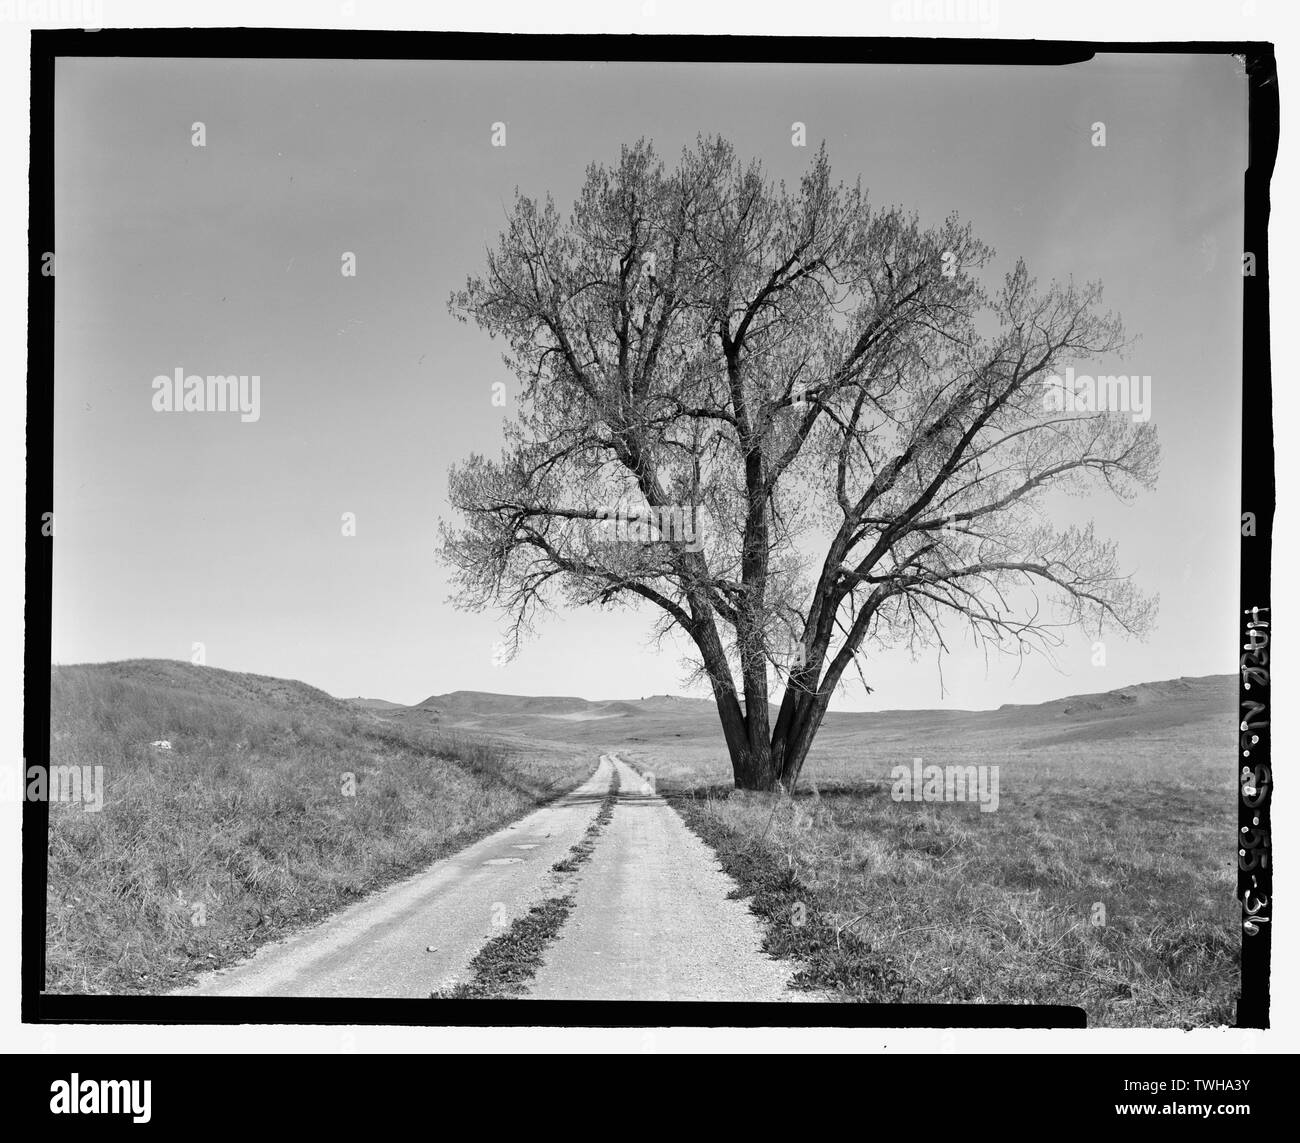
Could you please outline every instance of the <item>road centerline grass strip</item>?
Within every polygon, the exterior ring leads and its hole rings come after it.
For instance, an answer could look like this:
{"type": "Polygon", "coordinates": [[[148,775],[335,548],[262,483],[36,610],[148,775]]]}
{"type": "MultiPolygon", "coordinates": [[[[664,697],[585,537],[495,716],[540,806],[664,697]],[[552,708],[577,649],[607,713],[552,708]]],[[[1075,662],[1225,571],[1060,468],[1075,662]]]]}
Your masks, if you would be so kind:
{"type": "MultiPolygon", "coordinates": [[[[558,936],[575,903],[574,891],[545,899],[514,920],[504,933],[487,942],[469,964],[474,973],[470,980],[430,993],[430,999],[476,999],[501,998],[521,995],[542,965],[542,955],[558,936]]],[[[580,841],[573,845],[566,857],[552,866],[552,872],[572,875],[594,852],[596,841],[612,818],[620,787],[619,771],[614,766],[610,785],[597,814],[580,841]]]]}

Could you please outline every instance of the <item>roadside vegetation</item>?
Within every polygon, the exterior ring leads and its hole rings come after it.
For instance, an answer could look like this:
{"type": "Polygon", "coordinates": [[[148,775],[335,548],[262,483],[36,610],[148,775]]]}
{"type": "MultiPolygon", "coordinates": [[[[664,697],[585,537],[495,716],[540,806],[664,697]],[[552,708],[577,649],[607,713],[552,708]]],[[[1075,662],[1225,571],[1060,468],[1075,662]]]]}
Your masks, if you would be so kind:
{"type": "Polygon", "coordinates": [[[52,669],[51,766],[103,767],[104,806],[96,813],[77,803],[53,801],[50,806],[46,989],[66,993],[159,993],[184,984],[196,970],[231,964],[265,943],[330,913],[461,848],[574,787],[590,774],[589,756],[579,749],[508,747],[488,736],[396,723],[299,683],[166,661],[140,661],[52,669]]]}
{"type": "Polygon", "coordinates": [[[1127,726],[1119,742],[1106,722],[1082,738],[1074,733],[1033,740],[1005,730],[980,734],[974,721],[960,737],[941,727],[906,742],[847,736],[816,757],[795,796],[735,791],[725,781],[725,753],[647,745],[634,756],[694,831],[710,844],[765,923],[769,952],[807,964],[793,986],[829,989],[844,999],[867,1001],[1045,1003],[1080,1005],[1092,1026],[1193,1027],[1233,1024],[1240,981],[1240,906],[1235,897],[1235,790],[1232,785],[1233,727],[1229,719],[1181,725],[1153,719],[1149,727],[1127,726]],[[915,753],[928,763],[998,764],[1001,776],[999,808],[983,814],[974,802],[894,802],[889,771],[915,753]]]}

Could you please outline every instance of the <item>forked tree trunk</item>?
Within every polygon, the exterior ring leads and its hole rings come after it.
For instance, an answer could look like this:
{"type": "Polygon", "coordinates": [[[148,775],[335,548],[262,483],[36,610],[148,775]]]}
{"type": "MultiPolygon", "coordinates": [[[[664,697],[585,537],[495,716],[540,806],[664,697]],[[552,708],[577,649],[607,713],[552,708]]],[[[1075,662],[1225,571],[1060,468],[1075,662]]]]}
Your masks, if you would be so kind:
{"type": "Polygon", "coordinates": [[[769,740],[766,733],[766,719],[753,720],[760,725],[751,725],[733,695],[729,715],[718,702],[733,770],[734,785],[737,789],[767,791],[778,789],[793,791],[828,705],[827,698],[820,693],[788,689],[769,740]]]}
{"type": "Polygon", "coordinates": [[[748,720],[733,692],[726,701],[715,694],[732,765],[735,788],[754,791],[793,790],[825,712],[827,702],[819,694],[788,692],[775,725],[768,738],[766,719],[748,720]]]}
{"type": "Polygon", "coordinates": [[[741,790],[770,791],[781,788],[792,791],[828,703],[816,686],[821,664],[810,664],[795,674],[785,693],[775,727],[769,726],[766,669],[761,663],[748,663],[744,672],[745,701],[743,706],[732,680],[715,628],[704,623],[695,634],[711,684],[732,766],[734,787],[741,790]]]}

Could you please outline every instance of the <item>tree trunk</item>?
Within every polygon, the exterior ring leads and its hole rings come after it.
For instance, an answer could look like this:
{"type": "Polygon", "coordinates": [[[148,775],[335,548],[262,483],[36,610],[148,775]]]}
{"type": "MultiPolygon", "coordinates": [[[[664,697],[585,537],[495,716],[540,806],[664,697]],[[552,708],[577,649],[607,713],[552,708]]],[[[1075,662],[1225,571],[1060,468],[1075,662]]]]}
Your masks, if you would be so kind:
{"type": "Polygon", "coordinates": [[[828,704],[828,696],[816,688],[816,668],[812,667],[792,676],[791,685],[787,687],[772,736],[771,751],[776,779],[787,792],[793,791],[813,740],[819,728],[828,704]]]}
{"type": "Polygon", "coordinates": [[[783,744],[782,762],[778,776],[781,785],[789,792],[793,792],[814,737],[819,729],[828,704],[828,696],[817,695],[805,696],[806,702],[799,704],[798,712],[783,744]]]}
{"type": "Polygon", "coordinates": [[[779,775],[767,733],[767,718],[751,717],[748,708],[753,703],[747,699],[746,710],[743,714],[733,691],[729,696],[719,697],[714,689],[732,766],[735,789],[767,791],[777,788],[779,775]]]}
{"type": "Polygon", "coordinates": [[[715,680],[714,693],[733,770],[734,788],[754,791],[793,790],[828,704],[820,692],[788,688],[775,725],[769,733],[765,690],[759,686],[757,697],[747,697],[743,712],[734,688],[715,680]]]}
{"type": "MultiPolygon", "coordinates": [[[[710,682],[733,769],[733,780],[736,790],[771,791],[781,786],[782,754],[774,750],[774,743],[787,741],[784,731],[773,733],[770,727],[765,664],[756,656],[746,657],[742,667],[745,698],[743,709],[715,628],[710,620],[698,624],[694,633],[710,682]]],[[[806,747],[797,756],[801,766],[806,747]]],[[[703,606],[698,611],[709,615],[703,606]]]]}
{"type": "Polygon", "coordinates": [[[778,775],[772,760],[770,744],[762,743],[755,747],[746,746],[739,751],[731,750],[734,785],[736,789],[760,791],[771,791],[778,787],[778,775]]]}
{"type": "Polygon", "coordinates": [[[821,694],[788,695],[769,741],[766,734],[767,718],[749,718],[747,711],[743,712],[733,689],[715,686],[715,697],[732,765],[735,789],[769,791],[779,788],[792,791],[802,769],[812,742],[820,726],[828,703],[821,694]]]}

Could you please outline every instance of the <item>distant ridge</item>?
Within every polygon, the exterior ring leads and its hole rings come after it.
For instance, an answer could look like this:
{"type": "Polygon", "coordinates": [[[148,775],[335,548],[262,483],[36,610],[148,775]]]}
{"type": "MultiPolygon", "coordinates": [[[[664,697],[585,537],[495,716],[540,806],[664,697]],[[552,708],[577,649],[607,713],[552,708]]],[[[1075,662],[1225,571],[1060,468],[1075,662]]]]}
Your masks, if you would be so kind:
{"type": "Polygon", "coordinates": [[[559,714],[622,707],[660,706],[682,704],[712,706],[712,699],[667,695],[653,695],[642,699],[588,700],[573,696],[533,696],[462,690],[440,695],[433,695],[414,705],[419,708],[437,708],[450,711],[473,710],[477,712],[496,710],[505,712],[552,713],[559,714]]]}
{"type": "MultiPolygon", "coordinates": [[[[91,670],[103,676],[219,698],[254,701],[289,708],[327,707],[369,711],[374,717],[541,741],[583,742],[597,746],[667,737],[714,741],[721,734],[712,700],[671,695],[598,701],[569,696],[529,696],[465,690],[430,696],[413,707],[375,698],[337,699],[303,682],[166,660],[132,660],[108,663],[51,667],[54,672],[91,670]]],[[[1031,742],[1041,745],[1110,741],[1143,736],[1163,737],[1195,725],[1214,735],[1219,727],[1236,727],[1238,676],[1227,674],[1156,681],[1029,704],[1005,704],[994,710],[925,709],[827,713],[820,740],[867,735],[876,743],[915,742],[927,737],[951,738],[989,735],[1002,742],[1031,742]]]]}
{"type": "MultiPolygon", "coordinates": [[[[1047,714],[1079,714],[1092,710],[1115,711],[1131,705],[1189,701],[1204,697],[1218,698],[1236,687],[1235,675],[1212,675],[1139,683],[1109,691],[1074,695],[1035,703],[1005,703],[991,711],[960,708],[889,708],[876,711],[832,712],[841,717],[867,717],[921,715],[970,715],[1038,711],[1047,714]]],[[[665,708],[713,709],[713,699],[666,694],[619,700],[588,700],[573,696],[531,696],[462,690],[429,697],[410,708],[442,711],[451,714],[562,714],[585,713],[632,714],[665,708]]],[[[383,700],[363,700],[378,705],[383,700]]]]}
{"type": "Polygon", "coordinates": [[[1212,675],[1142,683],[1105,692],[1076,695],[1035,704],[1002,704],[997,711],[1029,710],[1034,708],[1049,709],[1059,708],[1062,713],[1081,713],[1088,710],[1107,710],[1132,704],[1143,705],[1155,702],[1165,702],[1193,699],[1199,695],[1218,695],[1226,688],[1236,688],[1236,675],[1212,675]]]}

